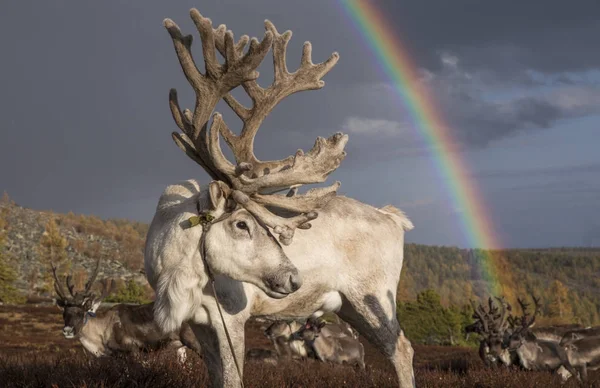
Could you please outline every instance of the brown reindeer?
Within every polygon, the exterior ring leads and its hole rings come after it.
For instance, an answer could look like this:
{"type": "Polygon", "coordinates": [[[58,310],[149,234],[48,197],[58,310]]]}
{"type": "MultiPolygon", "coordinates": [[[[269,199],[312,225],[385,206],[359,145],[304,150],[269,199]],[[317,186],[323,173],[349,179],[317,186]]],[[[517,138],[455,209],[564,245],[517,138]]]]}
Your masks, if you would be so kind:
{"type": "Polygon", "coordinates": [[[55,304],[62,309],[64,322],[63,333],[64,337],[70,339],[77,338],[87,351],[98,357],[112,355],[119,353],[136,353],[141,350],[157,350],[163,348],[169,348],[176,349],[180,362],[185,362],[186,356],[186,346],[200,354],[200,346],[189,326],[185,324],[176,332],[163,334],[155,323],[153,316],[154,303],[139,305],[118,304],[106,310],[100,312],[96,311],[110,291],[107,281],[103,282],[102,294],[98,297],[90,291],[98,275],[100,261],[98,260],[95,270],[87,282],[83,291],[75,293],[71,275],[66,277],[67,295],[56,273],[56,267],[52,264],[53,275],[55,280],[54,287],[58,297],[55,304]]]}

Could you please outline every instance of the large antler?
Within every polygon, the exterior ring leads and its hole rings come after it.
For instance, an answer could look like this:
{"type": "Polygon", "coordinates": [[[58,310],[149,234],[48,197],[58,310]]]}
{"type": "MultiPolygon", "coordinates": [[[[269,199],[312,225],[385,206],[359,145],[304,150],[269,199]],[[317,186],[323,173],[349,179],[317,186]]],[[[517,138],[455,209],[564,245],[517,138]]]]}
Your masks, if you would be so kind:
{"type": "Polygon", "coordinates": [[[502,332],[506,330],[507,326],[508,313],[512,310],[512,308],[508,302],[506,301],[504,297],[499,297],[501,298],[496,297],[502,308],[502,310],[496,322],[496,328],[498,332],[502,332]]]}
{"type": "Polygon", "coordinates": [[[57,267],[52,263],[51,262],[51,267],[53,274],[54,280],[54,288],[59,297],[66,302],[69,298],[67,296],[57,275],[56,272],[57,267]]]}
{"type": "Polygon", "coordinates": [[[480,303],[477,307],[474,302],[472,300],[470,301],[474,311],[473,318],[478,319],[481,323],[483,326],[483,333],[487,334],[488,332],[489,334],[489,328],[488,323],[489,317],[488,313],[484,310],[483,306],[480,303]]]}
{"type": "Polygon", "coordinates": [[[100,259],[98,258],[97,260],[95,269],[91,276],[90,276],[88,281],[85,286],[83,293],[86,297],[90,295],[90,291],[96,279],[99,272],[100,263],[100,259]]]}
{"type": "Polygon", "coordinates": [[[533,294],[532,298],[534,302],[535,308],[533,315],[529,320],[528,317],[528,311],[529,304],[525,302],[519,298],[517,300],[523,312],[523,316],[521,318],[521,330],[524,330],[530,327],[534,324],[536,317],[539,311],[539,304],[540,298],[536,298],[533,294]]]}
{"type": "Polygon", "coordinates": [[[191,9],[190,15],[198,30],[202,41],[202,49],[206,70],[205,74],[201,74],[195,63],[191,53],[192,35],[183,36],[179,27],[170,19],[165,19],[163,23],[172,38],[175,50],[185,76],[195,92],[196,96],[195,108],[193,113],[188,110],[182,111],[179,106],[176,89],[170,89],[169,100],[172,114],[176,123],[184,134],[173,132],[173,138],[178,146],[191,158],[201,165],[213,179],[225,180],[226,176],[217,169],[210,157],[208,150],[208,142],[206,126],[211,114],[219,100],[225,96],[229,91],[238,86],[243,82],[257,79],[259,74],[256,70],[271,47],[272,41],[272,35],[268,30],[260,44],[256,38],[252,39],[248,52],[243,54],[244,49],[249,41],[248,36],[242,36],[238,42],[234,44],[233,32],[226,31],[226,25],[220,25],[217,29],[213,29],[211,20],[202,16],[196,9],[191,9]],[[216,41],[221,42],[227,53],[224,64],[220,64],[217,59],[215,48],[216,41]]]}
{"type": "Polygon", "coordinates": [[[260,45],[254,37],[247,53],[242,53],[249,39],[245,35],[235,45],[231,31],[226,32],[224,24],[213,30],[211,22],[193,9],[190,13],[201,35],[206,71],[205,75],[201,74],[196,67],[191,56],[191,36],[183,36],[176,24],[167,18],[164,23],[173,40],[178,57],[186,77],[196,92],[196,106],[193,114],[188,110],[182,112],[178,104],[176,92],[171,89],[170,104],[173,117],[183,134],[174,133],[173,137],[180,148],[207,171],[214,179],[224,181],[231,189],[231,198],[280,235],[280,241],[286,245],[290,244],[296,228],[310,228],[309,222],[317,217],[316,209],[322,207],[337,193],[339,182],[325,188],[314,189],[302,196],[293,191],[285,195],[264,195],[274,192],[303,185],[324,182],[330,173],[337,169],[345,156],[344,148],[348,139],[347,135],[337,133],[326,140],[318,137],[312,149],[305,154],[301,149],[294,155],[278,161],[261,161],[256,158],[253,148],[255,136],[264,119],[281,100],[296,92],[323,88],[324,83],[321,79],[338,62],[339,56],[336,52],[324,63],[313,64],[311,57],[312,48],[309,42],[305,42],[300,67],[294,74],[288,71],[286,63],[286,49],[292,34],[290,30],[280,34],[269,20],[265,22],[266,34],[260,45]],[[215,113],[211,127],[207,129],[208,116],[222,97],[243,122],[242,131],[237,136],[227,127],[220,114],[215,113]],[[257,68],[272,45],[273,50],[274,80],[271,86],[264,89],[255,81],[258,76],[257,68]],[[245,107],[228,92],[241,84],[252,101],[252,108],[245,107]],[[236,161],[235,165],[224,156],[220,144],[220,134],[232,150],[236,161]],[[290,218],[281,217],[271,212],[267,207],[282,209],[300,214],[290,218]],[[222,66],[217,60],[215,49],[226,59],[222,66]]]}

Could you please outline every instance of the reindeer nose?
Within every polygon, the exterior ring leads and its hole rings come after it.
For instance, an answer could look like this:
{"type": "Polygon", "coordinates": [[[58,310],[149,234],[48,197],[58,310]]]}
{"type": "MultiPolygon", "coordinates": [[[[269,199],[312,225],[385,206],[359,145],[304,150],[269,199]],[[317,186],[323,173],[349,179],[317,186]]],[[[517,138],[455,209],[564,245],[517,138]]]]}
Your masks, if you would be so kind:
{"type": "Polygon", "coordinates": [[[289,282],[291,287],[291,291],[294,292],[298,290],[302,285],[302,280],[298,273],[290,275],[289,282]]]}

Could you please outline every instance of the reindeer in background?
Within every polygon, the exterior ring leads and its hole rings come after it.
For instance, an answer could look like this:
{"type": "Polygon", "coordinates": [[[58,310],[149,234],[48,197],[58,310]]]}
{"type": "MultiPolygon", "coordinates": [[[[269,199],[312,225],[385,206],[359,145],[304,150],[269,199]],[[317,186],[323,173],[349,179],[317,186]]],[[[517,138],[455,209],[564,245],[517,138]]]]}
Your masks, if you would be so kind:
{"type": "Polygon", "coordinates": [[[492,297],[489,297],[487,311],[482,304],[476,305],[472,300],[471,303],[474,311],[473,316],[476,321],[465,328],[467,336],[473,333],[480,334],[480,338],[479,355],[486,366],[492,366],[500,364],[509,365],[512,363],[510,353],[502,347],[507,333],[510,314],[512,308],[504,298],[496,298],[500,304],[501,309],[496,306],[492,297]]]}
{"type": "Polygon", "coordinates": [[[291,335],[293,339],[303,341],[317,359],[323,362],[331,362],[339,364],[343,364],[358,365],[361,369],[365,370],[364,357],[364,347],[357,339],[341,331],[329,336],[323,335],[322,330],[328,326],[326,322],[309,319],[303,327],[298,331],[291,335]]]}
{"type": "Polygon", "coordinates": [[[66,277],[67,295],[56,273],[56,267],[52,264],[55,290],[58,296],[56,303],[63,312],[64,327],[62,333],[66,339],[78,339],[87,351],[97,357],[113,355],[119,353],[136,353],[142,350],[157,350],[163,348],[176,349],[180,362],[184,364],[186,357],[186,346],[200,354],[200,346],[188,325],[182,325],[181,329],[173,333],[163,334],[154,322],[153,311],[154,303],[139,305],[118,304],[105,311],[97,311],[104,298],[108,296],[111,290],[106,280],[102,282],[102,294],[98,297],[90,291],[99,273],[100,260],[98,260],[94,271],[87,282],[83,291],[75,292],[71,274],[66,277]]]}
{"type": "Polygon", "coordinates": [[[512,333],[505,339],[504,348],[516,356],[515,362],[525,370],[544,371],[556,372],[565,381],[571,377],[574,371],[565,365],[565,357],[559,345],[560,339],[565,332],[573,329],[569,327],[553,327],[532,329],[539,311],[540,299],[533,296],[532,297],[535,306],[535,310],[531,316],[528,312],[529,304],[518,298],[518,302],[523,313],[521,317],[511,318],[510,323],[512,333]]]}

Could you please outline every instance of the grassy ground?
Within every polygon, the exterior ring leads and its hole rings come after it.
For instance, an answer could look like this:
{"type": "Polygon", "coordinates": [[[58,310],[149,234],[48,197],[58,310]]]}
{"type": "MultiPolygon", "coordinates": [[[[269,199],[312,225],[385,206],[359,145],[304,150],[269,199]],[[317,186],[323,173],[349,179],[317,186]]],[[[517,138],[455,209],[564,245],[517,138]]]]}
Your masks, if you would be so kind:
{"type": "MultiPolygon", "coordinates": [[[[132,357],[87,360],[78,342],[64,339],[62,335],[61,315],[57,307],[18,307],[0,306],[0,387],[203,387],[207,385],[207,373],[200,357],[190,353],[186,366],[179,365],[174,354],[166,351],[143,355],[136,359],[132,357]]],[[[418,387],[544,387],[577,387],[575,380],[561,386],[559,378],[548,373],[520,371],[516,369],[485,369],[474,350],[465,348],[415,346],[415,374],[418,387]]],[[[392,367],[369,344],[365,343],[367,369],[363,371],[350,367],[329,365],[310,360],[284,363],[274,366],[250,361],[246,363],[244,380],[246,387],[377,387],[397,386],[392,367]]],[[[252,322],[247,325],[247,348],[270,348],[270,344],[262,334],[260,323],[252,322]]],[[[591,373],[591,386],[600,387],[600,373],[591,373]]]]}

